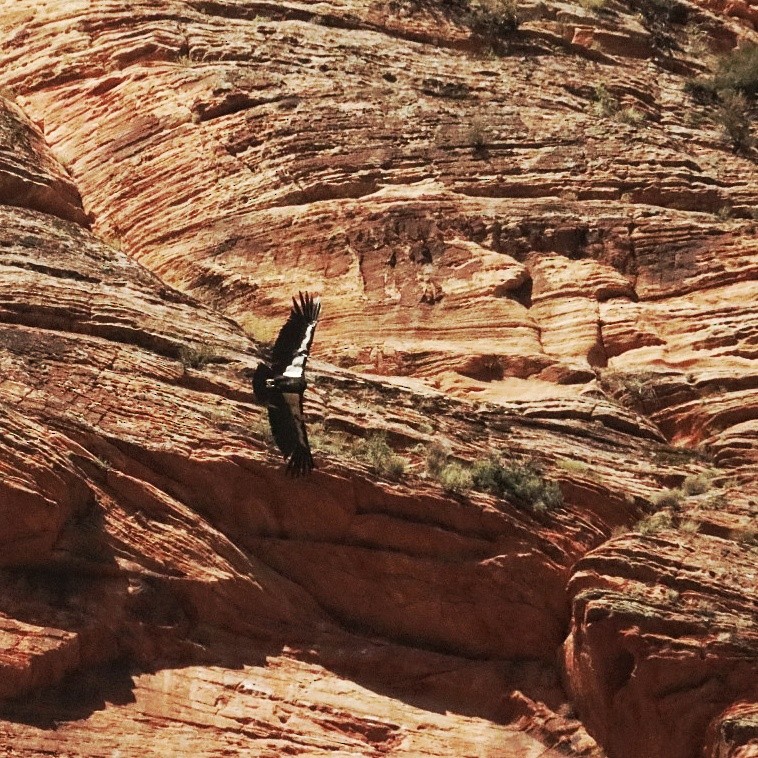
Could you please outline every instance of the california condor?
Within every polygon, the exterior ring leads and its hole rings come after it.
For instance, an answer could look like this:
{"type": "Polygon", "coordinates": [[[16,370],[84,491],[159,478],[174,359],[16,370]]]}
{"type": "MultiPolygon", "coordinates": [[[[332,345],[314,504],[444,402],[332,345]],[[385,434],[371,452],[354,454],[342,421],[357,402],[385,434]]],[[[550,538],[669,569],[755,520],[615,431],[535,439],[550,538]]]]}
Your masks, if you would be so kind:
{"type": "Polygon", "coordinates": [[[287,472],[294,477],[308,474],[315,466],[308,441],[303,414],[303,395],[307,385],[305,378],[305,367],[321,308],[320,300],[307,293],[299,293],[299,301],[293,297],[293,307],[273,346],[271,365],[261,362],[256,369],[253,378],[253,387],[256,399],[267,406],[270,425],[275,442],[287,460],[287,472]]]}

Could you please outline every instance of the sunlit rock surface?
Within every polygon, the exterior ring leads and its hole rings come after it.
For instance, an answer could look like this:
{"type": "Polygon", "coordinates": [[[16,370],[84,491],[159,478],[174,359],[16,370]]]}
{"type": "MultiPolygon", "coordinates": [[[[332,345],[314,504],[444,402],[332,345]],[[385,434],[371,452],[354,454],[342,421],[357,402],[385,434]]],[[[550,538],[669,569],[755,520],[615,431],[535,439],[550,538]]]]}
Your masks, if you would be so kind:
{"type": "Polygon", "coordinates": [[[522,6],[520,28],[504,40],[471,33],[471,19],[455,4],[428,3],[42,2],[0,0],[0,531],[0,736],[18,754],[134,755],[159,754],[581,756],[746,758],[756,749],[756,532],[758,265],[756,153],[732,151],[708,107],[684,95],[683,82],[715,65],[712,54],[757,41],[751,6],[682,3],[662,28],[648,7],[609,3],[597,11],[564,2],[522,6]],[[324,302],[306,408],[318,469],[307,481],[286,480],[250,390],[250,375],[297,289],[320,291],[324,302]],[[502,450],[511,461],[534,460],[563,493],[563,505],[545,512],[483,493],[447,493],[427,470],[427,452],[436,441],[462,463],[502,450]],[[348,440],[382,430],[408,469],[398,481],[371,469],[348,440]]]}

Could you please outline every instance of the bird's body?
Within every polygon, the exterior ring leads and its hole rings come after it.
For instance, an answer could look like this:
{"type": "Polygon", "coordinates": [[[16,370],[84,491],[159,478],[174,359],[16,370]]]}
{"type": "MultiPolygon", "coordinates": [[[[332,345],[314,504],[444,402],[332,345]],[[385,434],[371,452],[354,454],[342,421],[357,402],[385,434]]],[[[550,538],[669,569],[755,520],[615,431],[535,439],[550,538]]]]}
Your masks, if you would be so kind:
{"type": "Polygon", "coordinates": [[[273,347],[271,365],[260,363],[253,376],[253,386],[256,398],[267,406],[271,429],[277,446],[287,459],[287,472],[295,476],[308,474],[315,466],[309,445],[303,415],[303,394],[307,386],[305,368],[321,307],[320,301],[307,293],[299,293],[299,301],[293,297],[293,306],[288,320],[281,329],[273,347]]]}

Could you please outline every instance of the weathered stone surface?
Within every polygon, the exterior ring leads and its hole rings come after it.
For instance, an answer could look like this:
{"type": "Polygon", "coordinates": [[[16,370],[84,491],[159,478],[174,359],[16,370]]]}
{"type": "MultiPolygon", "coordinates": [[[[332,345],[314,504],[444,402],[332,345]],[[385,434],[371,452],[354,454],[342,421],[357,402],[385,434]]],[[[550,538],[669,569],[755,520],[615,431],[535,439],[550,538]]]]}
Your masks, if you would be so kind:
{"type": "Polygon", "coordinates": [[[78,190],[58,161],[53,157],[39,129],[32,124],[22,110],[0,94],[0,203],[39,209],[85,225],[88,220],[82,208],[78,190]]]}
{"type": "Polygon", "coordinates": [[[756,547],[705,535],[663,530],[654,537],[628,537],[613,539],[576,563],[568,589],[573,598],[572,629],[565,646],[567,678],[582,718],[612,756],[689,756],[698,754],[708,730],[723,735],[724,710],[740,702],[754,703],[758,694],[758,660],[755,655],[758,606],[756,595],[756,547]]]}
{"type": "MultiPolygon", "coordinates": [[[[47,691],[66,676],[85,677],[88,668],[124,661],[136,671],[164,668],[166,661],[208,662],[203,650],[221,634],[238,634],[235,650],[260,637],[282,645],[311,639],[283,668],[296,680],[299,660],[310,649],[369,686],[408,687],[432,706],[506,723],[513,711],[503,703],[509,688],[549,699],[548,709],[559,709],[563,697],[552,662],[567,620],[564,587],[570,564],[611,527],[641,510],[631,502],[617,512],[587,512],[574,524],[580,501],[567,491],[567,507],[540,518],[484,496],[454,499],[416,473],[404,484],[383,483],[342,455],[318,455],[323,469],[306,482],[287,480],[260,435],[261,410],[253,405],[247,378],[256,362],[254,347],[232,322],[168,288],[123,253],[102,244],[75,225],[33,211],[0,207],[0,264],[4,493],[5,525],[0,533],[6,570],[0,595],[7,639],[3,698],[47,691]],[[343,624],[415,646],[365,658],[369,639],[347,636],[324,652],[323,633],[338,635],[343,624]],[[497,662],[508,657],[542,658],[554,682],[543,691],[497,662]],[[461,655],[475,654],[492,662],[471,667],[461,655]],[[448,650],[448,657],[424,651],[428,647],[448,650]],[[428,685],[416,686],[419,666],[428,685]]],[[[561,439],[560,420],[540,428],[540,407],[520,432],[504,432],[503,409],[475,411],[427,390],[423,394],[322,369],[311,392],[313,414],[331,426],[347,416],[355,427],[388,428],[422,470],[424,453],[410,449],[428,440],[429,410],[447,407],[437,426],[468,457],[481,448],[483,439],[513,437],[514,450],[529,451],[533,434],[561,439]]],[[[420,744],[410,741],[406,753],[433,752],[451,730],[460,734],[444,748],[452,754],[501,741],[514,755],[540,753],[548,744],[580,734],[581,726],[551,711],[559,725],[532,739],[521,726],[500,727],[440,716],[420,744]]],[[[660,445],[642,435],[628,440],[613,429],[613,418],[632,424],[635,416],[606,402],[608,470],[615,468],[613,438],[623,447],[660,445]]],[[[20,726],[11,715],[3,728],[22,754],[45,749],[45,734],[20,726]]],[[[52,701],[23,719],[69,720],[65,702],[53,690],[52,701]]],[[[139,736],[132,719],[164,719],[149,706],[146,717],[109,712],[110,728],[139,736]]],[[[591,429],[597,400],[558,413],[591,429]]],[[[102,755],[110,742],[82,740],[79,725],[66,737],[89,755],[102,755]]],[[[202,752],[201,722],[179,729],[202,752]]],[[[629,474],[649,496],[657,481],[640,471],[629,474]]],[[[391,712],[393,699],[373,695],[366,707],[391,712]]],[[[348,713],[355,707],[336,677],[332,687],[348,713]]],[[[233,729],[232,745],[252,739],[244,724],[233,729]]],[[[389,731],[422,730],[404,715],[389,731]]],[[[179,688],[176,695],[191,711],[203,705],[179,688]]],[[[224,734],[232,727],[220,717],[204,725],[224,734]]],[[[323,751],[358,748],[324,738],[323,751]]],[[[317,723],[302,726],[319,745],[317,723]]],[[[365,751],[382,741],[371,730],[365,751]]],[[[100,717],[94,708],[89,728],[97,731],[100,717]]]]}
{"type": "MultiPolygon", "coordinates": [[[[453,3],[285,2],[38,3],[32,0],[0,0],[0,202],[0,635],[3,639],[0,733],[16,754],[145,755],[162,734],[161,754],[439,755],[746,756],[754,740],[755,600],[741,585],[755,568],[757,271],[755,154],[733,152],[709,109],[683,95],[683,83],[711,62],[690,26],[657,24],[646,4],[593,11],[565,3],[524,4],[521,29],[506,40],[487,39],[453,3]],[[263,340],[274,335],[294,289],[321,290],[325,303],[306,408],[319,470],[306,482],[285,480],[248,384],[263,340]],[[425,469],[430,443],[443,442],[462,463],[501,449],[513,461],[535,458],[563,492],[564,505],[544,514],[483,494],[448,495],[425,469]],[[339,436],[361,437],[382,430],[409,467],[399,482],[373,471],[339,436]],[[655,518],[664,531],[607,539],[661,504],[661,489],[685,487],[655,518]],[[563,688],[555,662],[565,635],[563,688]],[[571,695],[592,737],[571,711],[571,695]]],[[[747,14],[724,8],[728,18],[680,3],[717,51],[756,41],[747,14]]]]}

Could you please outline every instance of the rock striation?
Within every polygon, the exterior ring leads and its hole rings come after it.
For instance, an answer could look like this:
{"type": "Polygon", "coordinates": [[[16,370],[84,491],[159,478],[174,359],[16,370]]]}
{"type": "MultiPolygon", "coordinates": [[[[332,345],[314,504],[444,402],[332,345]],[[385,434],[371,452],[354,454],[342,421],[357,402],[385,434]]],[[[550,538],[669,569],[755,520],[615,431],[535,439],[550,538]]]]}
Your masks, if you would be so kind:
{"type": "Polygon", "coordinates": [[[33,0],[0,0],[0,733],[13,754],[140,755],[159,754],[582,756],[593,758],[746,758],[758,749],[756,541],[758,263],[756,149],[729,142],[717,106],[686,95],[685,82],[717,69],[717,55],[758,43],[752,6],[738,3],[523,3],[517,30],[496,26],[477,3],[184,1],[43,4],[33,0]],[[324,293],[306,412],[319,469],[305,482],[285,479],[249,379],[297,288],[324,293]],[[549,510],[446,482],[431,465],[433,451],[465,469],[498,453],[558,484],[563,503],[549,510]],[[360,451],[376,432],[405,460],[405,475],[394,477],[360,451]]]}

